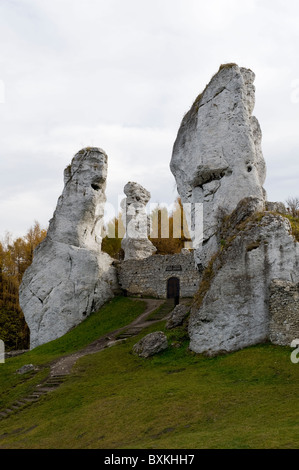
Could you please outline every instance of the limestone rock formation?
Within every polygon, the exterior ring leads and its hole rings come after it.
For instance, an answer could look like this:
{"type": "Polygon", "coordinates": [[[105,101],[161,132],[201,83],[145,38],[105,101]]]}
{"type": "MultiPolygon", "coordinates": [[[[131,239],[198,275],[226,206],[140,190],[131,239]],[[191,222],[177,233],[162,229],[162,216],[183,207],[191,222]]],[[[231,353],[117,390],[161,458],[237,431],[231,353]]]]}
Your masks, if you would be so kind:
{"type": "Polygon", "coordinates": [[[283,214],[287,214],[287,210],[284,204],[285,203],[279,202],[271,202],[267,201],[266,204],[266,210],[276,212],[283,214]]]}
{"type": "Polygon", "coordinates": [[[134,345],[133,352],[139,356],[145,358],[155,355],[164,350],[168,348],[168,343],[166,335],[162,332],[155,332],[147,335],[134,345]]]}
{"type": "Polygon", "coordinates": [[[182,304],[178,304],[171,313],[169,318],[166,324],[166,328],[168,329],[172,329],[182,325],[190,310],[190,306],[182,304]]]}
{"type": "Polygon", "coordinates": [[[139,184],[134,182],[128,182],[124,188],[124,192],[127,197],[122,202],[123,220],[126,232],[121,244],[125,254],[125,260],[132,259],[144,259],[150,256],[156,252],[156,249],[148,238],[148,219],[146,210],[146,206],[150,199],[150,193],[143,187],[139,184]]]}
{"type": "Polygon", "coordinates": [[[266,195],[263,186],[266,170],[261,148],[261,131],[257,120],[252,114],[255,101],[254,74],[250,69],[241,68],[235,64],[228,64],[221,67],[184,117],[175,142],[170,166],[176,180],[179,193],[183,203],[191,203],[190,233],[197,243],[195,247],[195,262],[202,276],[189,319],[190,350],[211,355],[232,351],[270,339],[279,344],[289,344],[290,336],[298,332],[297,308],[297,284],[299,280],[299,244],[295,238],[283,204],[266,202],[266,195]],[[203,209],[203,227],[195,225],[198,205],[203,209]],[[283,299],[287,298],[292,307],[292,312],[282,308],[283,299]]]}
{"type": "MultiPolygon", "coordinates": [[[[286,217],[268,212],[260,213],[252,211],[254,204],[250,207],[249,201],[245,198],[231,215],[223,221],[223,229],[219,231],[218,236],[222,241],[222,246],[218,253],[212,257],[207,268],[203,271],[203,279],[191,311],[189,325],[190,349],[198,353],[204,353],[210,355],[232,351],[268,340],[270,335],[269,326],[270,321],[269,306],[270,286],[272,281],[276,279],[295,283],[299,283],[299,244],[292,234],[290,223],[286,217]],[[246,216],[246,207],[249,209],[246,216]]],[[[286,315],[280,308],[280,315],[286,315]]],[[[277,323],[277,319],[271,320],[277,323]]],[[[281,325],[284,320],[280,319],[281,325]]]]}
{"type": "Polygon", "coordinates": [[[96,148],[87,148],[78,152],[64,172],[64,187],[63,192],[59,199],[45,239],[35,250],[32,265],[25,271],[19,294],[20,304],[30,331],[30,348],[34,347],[60,337],[87,317],[91,312],[96,310],[112,297],[117,287],[117,281],[115,269],[112,265],[112,259],[105,253],[101,252],[101,227],[103,220],[107,171],[107,156],[103,150],[96,148]]]}
{"type": "Polygon", "coordinates": [[[179,194],[183,203],[191,203],[194,212],[195,204],[203,204],[203,229],[202,240],[198,241],[198,227],[190,227],[190,233],[197,236],[195,258],[199,267],[205,267],[211,257],[217,250],[216,236],[219,211],[231,213],[242,199],[252,196],[258,200],[258,210],[264,209],[265,192],[263,188],[266,170],[261,148],[261,131],[258,121],[252,114],[255,102],[254,74],[250,69],[241,68],[235,64],[228,64],[220,67],[219,71],[211,80],[202,94],[198,96],[190,110],[183,119],[174,145],[170,168],[175,177],[179,194]]]}

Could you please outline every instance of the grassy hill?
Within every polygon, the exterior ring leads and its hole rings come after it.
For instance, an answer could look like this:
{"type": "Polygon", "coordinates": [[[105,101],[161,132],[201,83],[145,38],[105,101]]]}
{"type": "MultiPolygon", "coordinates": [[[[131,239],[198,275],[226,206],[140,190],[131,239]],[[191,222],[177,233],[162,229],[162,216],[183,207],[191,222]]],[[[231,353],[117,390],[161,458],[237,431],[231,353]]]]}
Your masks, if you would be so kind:
{"type": "MultiPolygon", "coordinates": [[[[267,344],[251,347],[238,352],[212,358],[196,355],[188,350],[188,342],[184,328],[166,331],[164,322],[152,326],[137,336],[95,354],[88,355],[78,360],[71,373],[60,387],[44,396],[37,402],[0,421],[0,448],[38,448],[59,449],[63,448],[80,449],[93,448],[116,449],[189,449],[212,448],[297,448],[299,440],[299,408],[298,404],[299,364],[293,364],[290,359],[291,349],[267,344]],[[132,347],[146,332],[164,330],[169,338],[169,350],[148,359],[142,359],[132,354],[132,347]]],[[[107,304],[64,337],[0,364],[0,410],[29,392],[49,374],[49,362],[63,355],[80,349],[98,337],[129,323],[144,311],[145,302],[119,297],[107,304]],[[19,376],[15,371],[23,365],[29,363],[39,366],[39,371],[19,376]]]]}

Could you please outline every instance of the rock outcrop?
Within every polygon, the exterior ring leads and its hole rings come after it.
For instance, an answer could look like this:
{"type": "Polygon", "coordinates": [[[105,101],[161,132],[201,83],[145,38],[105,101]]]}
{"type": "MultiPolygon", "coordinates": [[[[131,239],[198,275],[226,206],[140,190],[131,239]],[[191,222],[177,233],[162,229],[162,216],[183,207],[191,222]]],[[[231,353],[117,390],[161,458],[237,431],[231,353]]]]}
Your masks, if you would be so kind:
{"type": "Polygon", "coordinates": [[[101,228],[103,220],[107,171],[107,156],[103,150],[96,148],[87,148],[78,152],[64,172],[64,187],[63,192],[59,199],[45,239],[35,250],[32,265],[25,271],[19,294],[20,304],[30,331],[30,348],[34,347],[60,337],[87,317],[91,312],[96,310],[112,297],[117,287],[117,281],[115,269],[112,265],[112,259],[105,253],[101,252],[101,228]]]}
{"type": "Polygon", "coordinates": [[[178,304],[171,313],[169,318],[166,324],[166,329],[172,329],[182,325],[184,321],[188,315],[191,308],[187,305],[182,304],[178,304]]]}
{"type": "Polygon", "coordinates": [[[134,345],[133,352],[140,357],[147,358],[163,351],[168,348],[168,343],[166,335],[162,332],[158,331],[159,332],[154,332],[147,335],[134,345]]]}
{"type": "Polygon", "coordinates": [[[134,182],[128,182],[124,188],[124,192],[127,197],[122,201],[123,219],[126,232],[121,244],[121,246],[125,254],[124,260],[133,259],[143,259],[147,258],[156,252],[156,249],[148,238],[149,227],[146,206],[150,199],[150,193],[143,187],[139,184],[134,182]]]}
{"type": "Polygon", "coordinates": [[[270,319],[270,326],[269,337],[272,343],[280,345],[291,345],[292,341],[299,338],[299,283],[295,283],[288,281],[284,281],[280,279],[275,279],[271,282],[270,289],[270,303],[269,307],[270,319]]]}
{"type": "Polygon", "coordinates": [[[218,234],[222,241],[222,247],[217,254],[212,257],[207,268],[203,271],[203,279],[191,311],[189,323],[190,349],[198,353],[203,353],[210,355],[237,350],[252,345],[257,344],[270,339],[270,317],[269,308],[270,286],[274,278],[290,282],[299,282],[299,244],[292,235],[290,223],[287,218],[267,212],[262,213],[252,212],[245,216],[248,200],[241,202],[230,218],[226,218],[226,229],[218,234]]]}
{"type": "MultiPolygon", "coordinates": [[[[190,232],[195,242],[195,263],[203,276],[192,307],[189,322],[190,350],[211,355],[236,350],[271,339],[282,344],[289,344],[290,335],[286,334],[286,329],[292,330],[292,336],[299,329],[293,315],[282,312],[281,303],[276,310],[274,305],[277,287],[271,298],[272,321],[269,309],[270,288],[274,280],[290,283],[299,283],[299,244],[294,237],[283,203],[266,203],[266,195],[263,186],[266,170],[261,148],[261,131],[258,121],[252,114],[255,101],[254,74],[251,70],[239,67],[235,64],[228,64],[221,67],[184,117],[175,142],[170,166],[176,180],[178,191],[183,203],[191,203],[192,214],[190,232]],[[203,209],[203,226],[194,225],[198,206],[203,209]]],[[[292,302],[298,306],[294,296],[292,302]]]]}
{"type": "Polygon", "coordinates": [[[203,225],[202,244],[198,242],[198,228],[189,227],[191,235],[194,231],[197,238],[195,257],[197,264],[205,268],[211,256],[218,250],[216,239],[219,212],[231,213],[242,199],[252,196],[258,200],[257,209],[262,210],[264,206],[265,194],[263,187],[266,171],[261,148],[261,131],[258,121],[252,114],[255,102],[254,74],[251,70],[239,67],[235,64],[229,64],[220,67],[219,71],[211,80],[202,94],[198,96],[190,110],[183,119],[174,145],[170,168],[175,177],[179,194],[183,203],[191,203],[194,211],[197,204],[203,204],[203,225]]]}

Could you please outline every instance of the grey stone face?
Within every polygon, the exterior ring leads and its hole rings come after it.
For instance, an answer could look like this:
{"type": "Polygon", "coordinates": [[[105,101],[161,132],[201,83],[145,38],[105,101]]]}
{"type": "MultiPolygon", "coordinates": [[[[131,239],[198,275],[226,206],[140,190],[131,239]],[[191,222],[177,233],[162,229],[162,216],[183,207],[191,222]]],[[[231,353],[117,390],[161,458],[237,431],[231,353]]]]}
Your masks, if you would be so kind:
{"type": "Polygon", "coordinates": [[[101,252],[101,234],[100,229],[104,211],[106,178],[107,174],[107,156],[102,150],[95,148],[87,148],[77,153],[64,173],[64,190],[58,201],[56,210],[51,220],[46,238],[35,250],[32,264],[25,272],[19,293],[20,304],[30,331],[30,347],[32,348],[60,337],[87,317],[91,312],[96,310],[112,297],[117,286],[117,281],[115,269],[112,265],[112,259],[105,253],[101,252]]]}
{"type": "Polygon", "coordinates": [[[203,246],[196,247],[195,258],[198,264],[206,265],[211,255],[217,251],[216,239],[218,211],[233,212],[240,200],[252,196],[259,199],[261,210],[264,206],[265,193],[263,187],[266,170],[261,148],[261,131],[258,121],[252,114],[255,102],[254,73],[250,70],[233,65],[221,68],[218,73],[214,76],[205,90],[197,99],[182,121],[174,146],[170,167],[175,177],[179,194],[183,203],[203,203],[203,246]]]}
{"type": "Polygon", "coordinates": [[[101,246],[101,230],[103,222],[106,184],[108,160],[106,153],[102,150],[97,148],[87,148],[80,151],[76,154],[71,163],[64,171],[64,190],[58,201],[54,215],[50,222],[48,233],[48,238],[66,244],[98,251],[101,246]]]}

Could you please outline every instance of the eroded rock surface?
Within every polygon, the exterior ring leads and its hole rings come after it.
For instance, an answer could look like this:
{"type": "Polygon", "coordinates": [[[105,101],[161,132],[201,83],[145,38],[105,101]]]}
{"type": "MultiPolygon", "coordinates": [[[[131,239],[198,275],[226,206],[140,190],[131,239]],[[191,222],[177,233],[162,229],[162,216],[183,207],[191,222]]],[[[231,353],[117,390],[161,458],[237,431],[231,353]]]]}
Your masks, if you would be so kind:
{"type": "Polygon", "coordinates": [[[45,239],[35,250],[32,264],[25,272],[19,293],[20,303],[27,323],[30,329],[30,348],[34,347],[60,337],[87,317],[91,312],[96,310],[112,297],[117,287],[117,282],[115,268],[111,265],[112,259],[105,253],[101,252],[101,227],[103,220],[107,171],[107,156],[103,150],[96,148],[86,148],[76,154],[71,163],[64,171],[64,190],[59,199],[45,239]]]}
{"type": "Polygon", "coordinates": [[[166,328],[168,329],[172,329],[182,325],[190,310],[190,306],[189,306],[182,304],[178,304],[171,313],[169,318],[166,324],[166,328]]]}
{"type": "Polygon", "coordinates": [[[162,332],[154,332],[147,335],[134,345],[133,352],[139,356],[145,358],[152,356],[159,353],[163,351],[168,348],[168,343],[166,335],[162,332]]]}
{"type": "Polygon", "coordinates": [[[146,189],[136,182],[128,182],[123,189],[126,197],[122,202],[122,208],[124,216],[123,220],[126,232],[121,244],[125,254],[125,260],[132,259],[143,259],[147,258],[156,252],[156,249],[148,238],[149,228],[146,206],[150,199],[150,194],[146,189]]]}
{"type": "MultiPolygon", "coordinates": [[[[190,349],[198,353],[204,353],[210,355],[237,350],[269,339],[270,334],[269,330],[270,318],[269,307],[270,285],[274,279],[295,283],[299,283],[299,244],[291,233],[291,227],[287,218],[267,212],[259,213],[249,211],[246,218],[246,207],[251,207],[246,200],[241,202],[230,218],[226,220],[226,230],[217,235],[222,237],[222,249],[211,259],[208,267],[203,273],[203,280],[191,312],[189,324],[190,349]]],[[[283,312],[279,304],[280,319],[272,319],[272,323],[278,323],[283,324],[283,312]]],[[[287,338],[285,333],[279,336],[276,331],[276,337],[287,338]]],[[[273,296],[272,301],[272,311],[275,311],[273,296]]],[[[274,337],[274,328],[271,336],[274,337]]]]}
{"type": "Polygon", "coordinates": [[[269,336],[272,343],[280,345],[291,345],[292,341],[299,338],[299,283],[296,283],[279,279],[275,279],[271,282],[270,289],[270,329],[269,336]]]}
{"type": "MultiPolygon", "coordinates": [[[[261,148],[261,131],[258,121],[252,114],[255,102],[254,74],[251,70],[240,67],[234,64],[229,64],[221,67],[218,72],[211,80],[202,94],[198,96],[192,107],[183,119],[174,145],[170,168],[175,177],[179,194],[183,203],[196,203],[203,204],[203,230],[202,245],[198,243],[198,227],[194,228],[197,239],[195,258],[198,265],[205,267],[211,257],[218,249],[216,237],[219,210],[230,214],[236,207],[240,200],[251,196],[258,199],[258,210],[264,209],[265,192],[263,188],[266,172],[265,164],[261,148]]],[[[191,235],[194,227],[190,227],[191,235]]]]}
{"type": "MultiPolygon", "coordinates": [[[[272,319],[272,325],[281,325],[283,332],[278,334],[273,326],[271,335],[269,306],[270,286],[274,278],[284,282],[299,283],[299,245],[292,233],[290,222],[284,215],[287,211],[282,203],[266,203],[266,195],[263,186],[266,174],[266,168],[261,148],[261,131],[258,121],[252,114],[255,102],[254,74],[250,69],[241,68],[235,64],[227,64],[219,69],[202,94],[198,96],[190,110],[184,117],[175,142],[170,166],[176,180],[179,193],[183,203],[190,203],[191,213],[189,230],[195,243],[195,262],[203,277],[192,308],[189,323],[190,350],[211,355],[232,351],[273,338],[281,342],[289,338],[285,330],[296,323],[293,317],[284,321],[280,304],[277,312],[271,303],[272,312],[276,312],[272,319]],[[202,208],[202,227],[198,225],[196,205],[202,208]]],[[[277,292],[277,287],[272,297],[273,303],[277,292]]]]}

